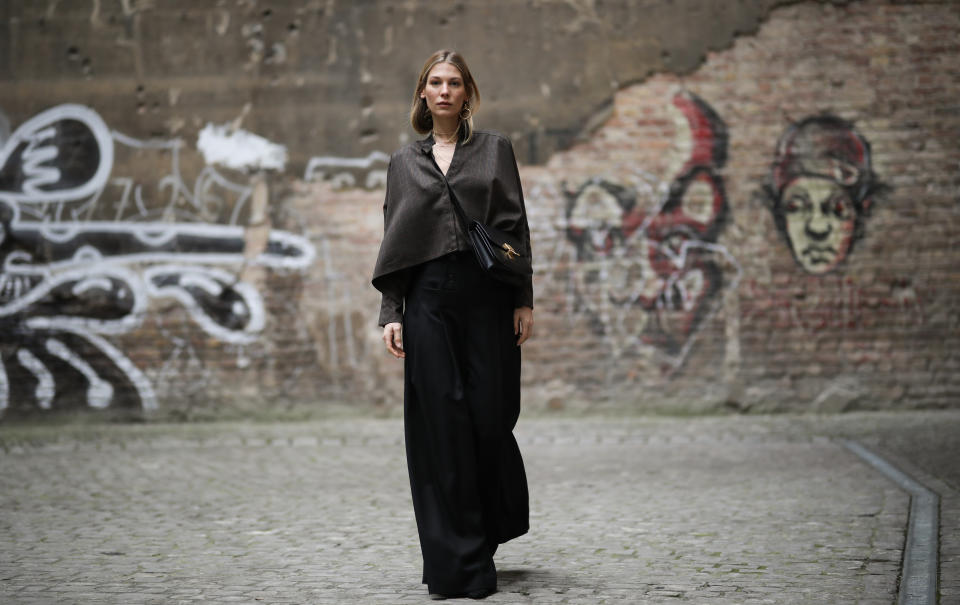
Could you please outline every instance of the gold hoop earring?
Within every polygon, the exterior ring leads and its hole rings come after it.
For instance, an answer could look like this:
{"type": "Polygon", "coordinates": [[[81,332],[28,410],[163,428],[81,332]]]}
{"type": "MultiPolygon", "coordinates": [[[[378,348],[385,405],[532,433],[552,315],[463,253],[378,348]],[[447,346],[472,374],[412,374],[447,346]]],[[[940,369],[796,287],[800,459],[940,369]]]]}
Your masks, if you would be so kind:
{"type": "Polygon", "coordinates": [[[465,120],[469,119],[472,115],[472,111],[468,104],[465,102],[460,112],[459,116],[461,120],[465,120]],[[466,115],[463,113],[466,112],[466,115]]]}

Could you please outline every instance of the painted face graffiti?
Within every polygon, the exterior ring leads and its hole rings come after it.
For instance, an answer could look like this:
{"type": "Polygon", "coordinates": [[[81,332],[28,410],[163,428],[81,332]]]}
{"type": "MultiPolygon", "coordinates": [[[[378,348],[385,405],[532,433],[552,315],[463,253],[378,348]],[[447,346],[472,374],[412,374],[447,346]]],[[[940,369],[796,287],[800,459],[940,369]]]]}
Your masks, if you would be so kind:
{"type": "Polygon", "coordinates": [[[822,115],[807,118],[788,128],[778,143],[777,153],[766,189],[777,228],[784,237],[797,263],[808,273],[820,275],[833,271],[848,257],[857,239],[862,236],[864,221],[871,207],[872,197],[880,187],[871,169],[870,148],[868,142],[847,122],[835,116],[822,115]]]}
{"type": "Polygon", "coordinates": [[[856,223],[856,211],[848,193],[843,187],[831,180],[817,177],[801,177],[792,182],[784,192],[783,210],[790,247],[798,263],[810,273],[822,273],[832,270],[845,257],[851,245],[856,223]]]}

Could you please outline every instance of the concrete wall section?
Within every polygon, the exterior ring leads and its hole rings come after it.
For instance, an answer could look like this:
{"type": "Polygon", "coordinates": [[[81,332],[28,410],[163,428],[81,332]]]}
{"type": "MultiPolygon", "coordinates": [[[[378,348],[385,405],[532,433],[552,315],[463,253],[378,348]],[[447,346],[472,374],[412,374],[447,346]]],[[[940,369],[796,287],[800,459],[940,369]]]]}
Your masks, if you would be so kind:
{"type": "Polygon", "coordinates": [[[711,50],[729,46],[736,34],[754,31],[773,6],[787,2],[772,0],[747,0],[723,6],[704,0],[593,3],[556,0],[476,2],[422,0],[354,2],[308,0],[215,2],[114,0],[46,1],[11,0],[0,5],[3,33],[0,38],[0,81],[17,83],[16,90],[0,90],[4,113],[19,121],[37,111],[38,103],[77,102],[96,107],[114,128],[140,135],[193,137],[206,122],[234,119],[246,109],[245,126],[289,146],[292,168],[302,170],[311,155],[330,153],[352,157],[393,148],[410,136],[404,115],[422,61],[437,48],[455,47],[465,54],[482,86],[485,120],[515,137],[522,160],[540,164],[579,133],[586,119],[621,86],[660,70],[689,71],[711,50]]]}

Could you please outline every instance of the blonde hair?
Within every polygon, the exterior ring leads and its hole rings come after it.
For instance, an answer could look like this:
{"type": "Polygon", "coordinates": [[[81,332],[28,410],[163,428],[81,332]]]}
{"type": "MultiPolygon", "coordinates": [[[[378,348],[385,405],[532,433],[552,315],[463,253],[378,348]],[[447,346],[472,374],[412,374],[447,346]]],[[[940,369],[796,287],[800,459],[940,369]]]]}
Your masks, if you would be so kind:
{"type": "Polygon", "coordinates": [[[458,69],[463,79],[467,97],[464,102],[464,108],[467,112],[467,116],[463,118],[462,109],[458,129],[458,138],[464,143],[469,141],[474,131],[473,116],[479,104],[480,96],[478,87],[463,57],[457,51],[446,49],[441,49],[432,54],[426,61],[420,74],[414,94],[410,115],[411,124],[415,131],[421,134],[425,134],[432,131],[433,125],[433,120],[425,99],[419,96],[426,86],[431,69],[439,63],[449,63],[458,69]]]}

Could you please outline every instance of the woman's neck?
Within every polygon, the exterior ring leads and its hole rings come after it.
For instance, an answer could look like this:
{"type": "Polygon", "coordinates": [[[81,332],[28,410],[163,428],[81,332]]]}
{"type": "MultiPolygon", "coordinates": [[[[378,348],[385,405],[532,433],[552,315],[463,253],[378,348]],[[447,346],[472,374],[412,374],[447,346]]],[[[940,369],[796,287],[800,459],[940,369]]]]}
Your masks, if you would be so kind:
{"type": "Polygon", "coordinates": [[[441,140],[445,142],[450,139],[456,140],[456,138],[459,126],[459,119],[453,118],[438,119],[434,115],[433,130],[435,140],[441,140]]]}

